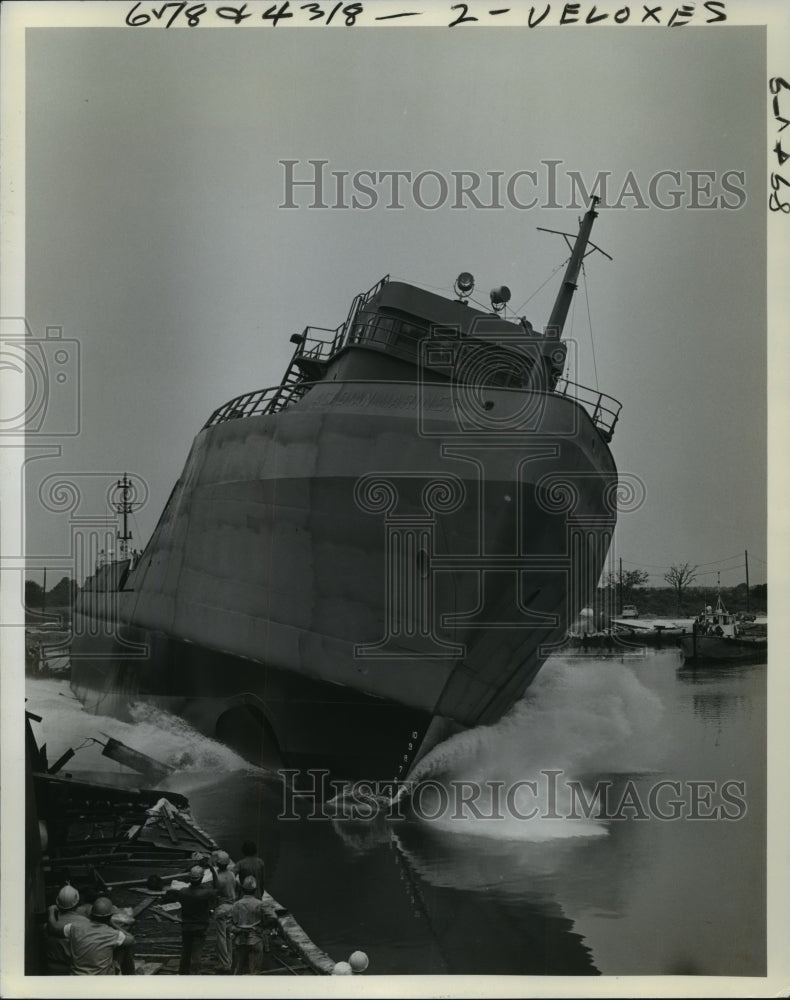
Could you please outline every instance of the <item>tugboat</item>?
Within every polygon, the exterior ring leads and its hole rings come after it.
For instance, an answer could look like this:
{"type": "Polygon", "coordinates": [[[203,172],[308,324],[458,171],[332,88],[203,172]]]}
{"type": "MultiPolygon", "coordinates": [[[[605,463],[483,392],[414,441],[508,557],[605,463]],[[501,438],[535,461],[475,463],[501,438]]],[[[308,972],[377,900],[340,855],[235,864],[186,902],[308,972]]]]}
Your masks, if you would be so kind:
{"type": "Polygon", "coordinates": [[[728,612],[718,595],[715,607],[707,606],[694,621],[691,635],[685,635],[679,638],[685,662],[695,663],[716,662],[763,663],[767,661],[767,631],[754,628],[747,630],[739,616],[728,612]]]}
{"type": "Polygon", "coordinates": [[[462,272],[452,299],[387,277],[354,299],[347,317],[336,329],[309,327],[292,336],[294,354],[280,385],[239,395],[215,410],[197,436],[152,537],[134,561],[127,551],[87,580],[76,602],[72,656],[72,689],[95,711],[123,715],[134,699],[154,702],[269,768],[326,768],[339,778],[402,779],[428,749],[457,729],[496,722],[523,695],[550,651],[563,644],[569,623],[594,594],[616,523],[617,470],[609,447],[620,410],[617,400],[569,381],[564,374],[567,346],[561,336],[583,259],[596,248],[590,241],[596,198],[574,234],[562,233],[571,251],[559,293],[543,333],[523,317],[508,317],[509,288],[493,289],[489,307],[470,305],[475,279],[462,272]]]}

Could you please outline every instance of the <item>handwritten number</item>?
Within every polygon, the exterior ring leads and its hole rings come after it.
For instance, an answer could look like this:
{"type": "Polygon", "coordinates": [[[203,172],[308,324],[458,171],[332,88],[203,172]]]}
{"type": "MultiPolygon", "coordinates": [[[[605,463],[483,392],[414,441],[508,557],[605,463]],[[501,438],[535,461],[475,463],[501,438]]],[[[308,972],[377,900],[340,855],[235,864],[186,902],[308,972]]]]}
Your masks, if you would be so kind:
{"type": "Polygon", "coordinates": [[[185,0],[182,2],[170,2],[163,4],[159,10],[152,8],[152,14],[160,21],[166,12],[171,8],[175,8],[165,27],[168,30],[186,6],[185,0]]]}
{"type": "MultiPolygon", "coordinates": [[[[790,182],[774,171],[769,178],[772,192],[768,200],[769,209],[773,212],[780,211],[784,214],[790,214],[790,201],[782,201],[779,196],[780,184],[790,188],[790,182]]],[[[780,114],[780,105],[779,94],[782,89],[790,90],[790,83],[782,77],[774,77],[769,80],[769,90],[774,95],[772,103],[774,117],[781,126],[777,129],[780,134],[790,122],[780,114]]],[[[780,167],[790,158],[790,154],[783,151],[779,140],[772,151],[776,154],[780,167]]]]}
{"type": "Polygon", "coordinates": [[[148,14],[143,14],[135,15],[135,11],[140,7],[141,3],[137,2],[132,8],[126,16],[125,23],[130,26],[138,27],[149,23],[151,19],[148,14]]]}
{"type": "Polygon", "coordinates": [[[790,183],[777,173],[771,173],[771,185],[773,192],[769,199],[769,206],[772,211],[781,211],[786,214],[790,213],[790,202],[783,202],[779,200],[778,193],[780,183],[790,188],[790,183]]]}
{"type": "Polygon", "coordinates": [[[302,4],[301,9],[304,10],[309,10],[313,12],[309,20],[314,20],[322,18],[324,16],[324,12],[318,3],[308,3],[306,4],[302,4]]]}
{"type": "Polygon", "coordinates": [[[190,6],[186,11],[187,23],[189,27],[199,26],[200,18],[206,13],[207,9],[203,3],[190,6]]]}
{"type": "Polygon", "coordinates": [[[285,18],[291,18],[294,16],[292,12],[288,11],[290,5],[289,0],[285,0],[277,9],[277,4],[274,4],[265,11],[261,17],[265,20],[271,20],[273,25],[276,26],[279,20],[285,18]]]}
{"type": "MultiPolygon", "coordinates": [[[[150,24],[154,18],[167,29],[173,26],[182,15],[190,27],[198,26],[208,9],[204,2],[188,5],[188,0],[174,0],[150,7],[148,12],[142,12],[142,0],[138,0],[126,14],[125,23],[133,28],[150,24]]],[[[341,0],[328,9],[318,3],[305,3],[300,5],[300,9],[308,13],[310,21],[325,19],[328,26],[336,17],[344,17],[345,26],[353,26],[365,10],[361,2],[345,3],[341,0]]],[[[248,2],[237,4],[225,4],[215,9],[216,17],[239,25],[252,16],[248,2]]],[[[266,7],[261,16],[262,20],[270,21],[274,27],[282,20],[294,17],[289,0],[284,0],[266,7]]]]}
{"type": "Polygon", "coordinates": [[[461,11],[456,20],[451,22],[448,26],[451,27],[455,26],[461,23],[477,21],[479,19],[468,14],[468,4],[464,3],[460,3],[453,6],[449,9],[454,10],[461,10],[461,11]]]}
{"type": "Polygon", "coordinates": [[[326,24],[329,25],[332,19],[335,15],[342,5],[342,0],[338,3],[337,3],[328,16],[326,20],[326,24]]]}

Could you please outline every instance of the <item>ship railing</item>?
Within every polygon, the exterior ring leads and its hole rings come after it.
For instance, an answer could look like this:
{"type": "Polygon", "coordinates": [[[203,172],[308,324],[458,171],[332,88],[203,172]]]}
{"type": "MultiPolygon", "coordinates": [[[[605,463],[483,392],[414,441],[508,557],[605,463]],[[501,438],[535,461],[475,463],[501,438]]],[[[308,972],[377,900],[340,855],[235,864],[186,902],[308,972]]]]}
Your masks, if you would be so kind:
{"type": "Polygon", "coordinates": [[[554,391],[558,394],[572,398],[584,408],[606,441],[610,442],[613,436],[615,427],[618,420],[622,405],[619,401],[599,391],[571,381],[563,376],[558,380],[554,391]]]}
{"type": "Polygon", "coordinates": [[[300,335],[294,338],[300,345],[296,352],[295,359],[304,359],[322,361],[329,359],[346,344],[355,325],[356,318],[361,308],[376,295],[389,280],[389,275],[386,275],[368,290],[355,296],[346,320],[336,328],[327,328],[316,326],[306,326],[300,335]]]}
{"type": "MultiPolygon", "coordinates": [[[[245,393],[231,400],[214,411],[204,426],[206,428],[230,420],[241,419],[278,412],[299,399],[318,382],[297,381],[291,384],[283,384],[245,393]]],[[[555,393],[572,399],[584,408],[608,444],[611,440],[622,406],[616,399],[601,392],[581,385],[562,377],[554,389],[555,393]]]]}
{"type": "Polygon", "coordinates": [[[245,393],[231,400],[214,411],[204,426],[204,429],[226,421],[247,418],[277,412],[303,396],[313,383],[296,382],[291,385],[279,385],[245,393]]]}
{"type": "Polygon", "coordinates": [[[301,335],[301,345],[295,357],[319,361],[328,359],[337,350],[342,338],[344,323],[336,328],[328,328],[309,326],[305,327],[301,335]]]}

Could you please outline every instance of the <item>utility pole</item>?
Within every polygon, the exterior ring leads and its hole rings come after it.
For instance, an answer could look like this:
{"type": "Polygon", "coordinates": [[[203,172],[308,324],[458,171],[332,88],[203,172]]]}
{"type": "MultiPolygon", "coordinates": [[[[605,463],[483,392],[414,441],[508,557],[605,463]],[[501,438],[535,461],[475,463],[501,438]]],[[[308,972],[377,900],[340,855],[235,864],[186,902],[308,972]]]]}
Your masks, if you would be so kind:
{"type": "Polygon", "coordinates": [[[750,609],[749,584],[748,550],[745,550],[745,563],[746,585],[746,612],[749,613],[750,609]]]}
{"type": "Polygon", "coordinates": [[[619,560],[619,614],[622,615],[623,607],[623,580],[622,557],[620,557],[619,560]]]}
{"type": "Polygon", "coordinates": [[[45,566],[44,569],[43,587],[42,596],[42,615],[46,615],[46,603],[47,581],[47,571],[45,566]]]}

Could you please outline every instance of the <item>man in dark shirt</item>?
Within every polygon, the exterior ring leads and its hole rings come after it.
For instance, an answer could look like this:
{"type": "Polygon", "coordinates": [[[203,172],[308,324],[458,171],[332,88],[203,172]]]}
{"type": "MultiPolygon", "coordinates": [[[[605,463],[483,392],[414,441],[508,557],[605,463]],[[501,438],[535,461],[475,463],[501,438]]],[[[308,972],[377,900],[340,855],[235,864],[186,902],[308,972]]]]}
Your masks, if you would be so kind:
{"type": "Polygon", "coordinates": [[[236,874],[240,885],[243,885],[245,878],[252,876],[256,882],[256,889],[254,894],[258,899],[262,898],[264,888],[265,868],[263,860],[257,856],[257,848],[255,843],[248,841],[242,845],[243,858],[236,864],[236,874]]]}
{"type": "Polygon", "coordinates": [[[204,868],[197,864],[190,871],[190,885],[184,889],[169,889],[163,898],[165,902],[176,901],[181,904],[182,936],[182,949],[179,970],[179,975],[200,974],[201,956],[207,933],[212,909],[216,905],[218,897],[217,891],[218,885],[217,872],[211,864],[212,885],[203,885],[204,868]]]}

